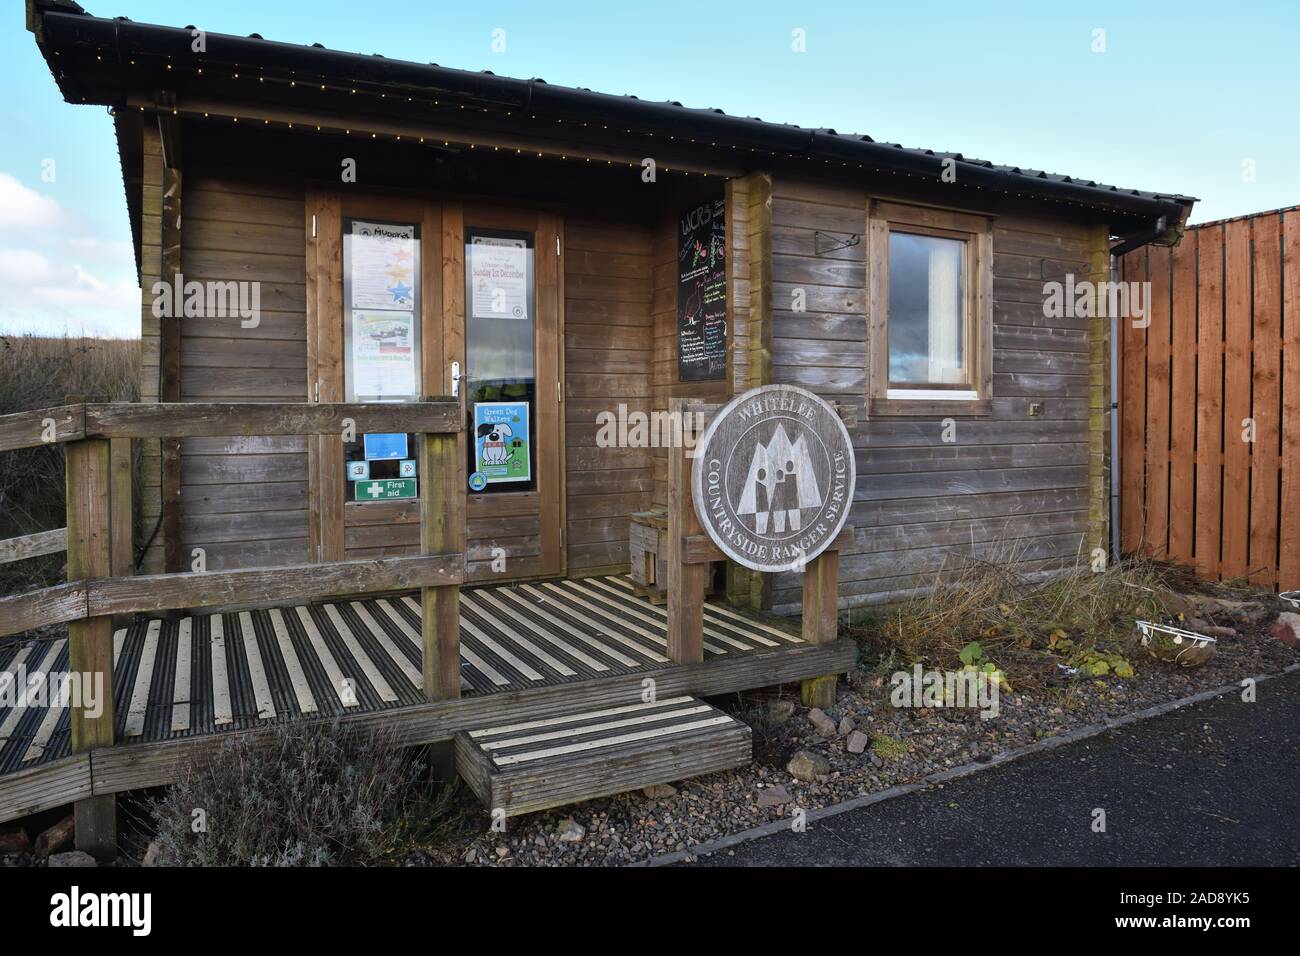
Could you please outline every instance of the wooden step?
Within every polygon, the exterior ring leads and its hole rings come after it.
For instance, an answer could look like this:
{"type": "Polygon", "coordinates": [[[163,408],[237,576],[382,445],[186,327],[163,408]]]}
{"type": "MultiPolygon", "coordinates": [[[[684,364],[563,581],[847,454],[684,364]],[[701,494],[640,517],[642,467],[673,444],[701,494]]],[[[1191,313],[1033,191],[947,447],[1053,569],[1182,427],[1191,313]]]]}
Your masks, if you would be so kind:
{"type": "Polygon", "coordinates": [[[549,718],[463,732],[456,735],[455,750],[458,772],[488,808],[513,816],[745,765],[752,759],[751,728],[698,698],[683,696],[648,704],[642,703],[580,711],[549,718]]]}

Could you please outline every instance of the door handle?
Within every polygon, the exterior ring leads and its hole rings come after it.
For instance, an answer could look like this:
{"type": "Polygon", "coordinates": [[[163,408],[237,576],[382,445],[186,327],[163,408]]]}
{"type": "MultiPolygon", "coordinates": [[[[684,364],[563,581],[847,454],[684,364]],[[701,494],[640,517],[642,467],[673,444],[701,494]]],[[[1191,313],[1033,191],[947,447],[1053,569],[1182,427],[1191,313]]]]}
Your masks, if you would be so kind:
{"type": "Polygon", "coordinates": [[[454,361],[452,364],[451,378],[452,384],[452,397],[458,398],[460,394],[461,368],[459,361],[454,361]]]}

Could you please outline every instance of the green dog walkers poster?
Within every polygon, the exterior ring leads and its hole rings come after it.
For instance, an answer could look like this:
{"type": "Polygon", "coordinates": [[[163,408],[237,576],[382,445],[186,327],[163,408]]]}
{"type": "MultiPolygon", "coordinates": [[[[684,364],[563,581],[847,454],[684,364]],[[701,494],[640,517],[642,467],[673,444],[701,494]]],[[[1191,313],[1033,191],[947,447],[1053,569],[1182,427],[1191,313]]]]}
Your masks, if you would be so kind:
{"type": "Polygon", "coordinates": [[[529,411],[528,402],[488,402],[474,404],[475,441],[475,472],[468,477],[471,490],[480,491],[489,484],[512,482],[528,482],[531,478],[530,455],[529,411]]]}

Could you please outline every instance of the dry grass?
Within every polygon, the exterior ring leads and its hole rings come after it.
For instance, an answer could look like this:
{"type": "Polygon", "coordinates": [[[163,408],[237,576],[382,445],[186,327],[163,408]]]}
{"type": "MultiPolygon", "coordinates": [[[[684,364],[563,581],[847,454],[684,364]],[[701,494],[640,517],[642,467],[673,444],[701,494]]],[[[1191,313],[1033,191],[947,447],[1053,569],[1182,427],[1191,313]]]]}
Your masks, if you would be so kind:
{"type": "Polygon", "coordinates": [[[1165,616],[1165,573],[1151,563],[1129,561],[1095,572],[1084,563],[1044,579],[1025,574],[1016,558],[1019,547],[1011,543],[1001,548],[995,560],[956,559],[936,575],[929,593],[877,614],[869,622],[850,625],[850,633],[888,666],[919,661],[936,668],[961,668],[959,653],[969,642],[978,641],[985,655],[1005,671],[1012,682],[1036,683],[1051,673],[1064,646],[1073,653],[1129,647],[1135,619],[1165,616]]]}
{"type": "MultiPolygon", "coordinates": [[[[0,336],[0,415],[63,404],[70,395],[114,401],[138,400],[139,340],[56,338],[28,336],[0,336]]],[[[63,447],[50,446],[0,453],[0,539],[61,527],[65,524],[63,447]]],[[[0,567],[0,594],[59,579],[63,558],[54,556],[0,567]]]]}

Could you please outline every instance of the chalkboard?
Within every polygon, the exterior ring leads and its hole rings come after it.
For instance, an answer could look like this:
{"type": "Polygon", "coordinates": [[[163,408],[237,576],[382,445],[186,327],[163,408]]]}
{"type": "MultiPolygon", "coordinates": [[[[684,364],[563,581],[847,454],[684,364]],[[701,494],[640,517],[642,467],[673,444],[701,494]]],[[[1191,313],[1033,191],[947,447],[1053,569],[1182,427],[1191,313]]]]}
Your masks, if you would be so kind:
{"type": "Polygon", "coordinates": [[[678,298],[678,345],[679,381],[721,380],[726,378],[727,356],[727,333],[725,205],[721,198],[693,206],[682,213],[679,224],[678,298]]]}

